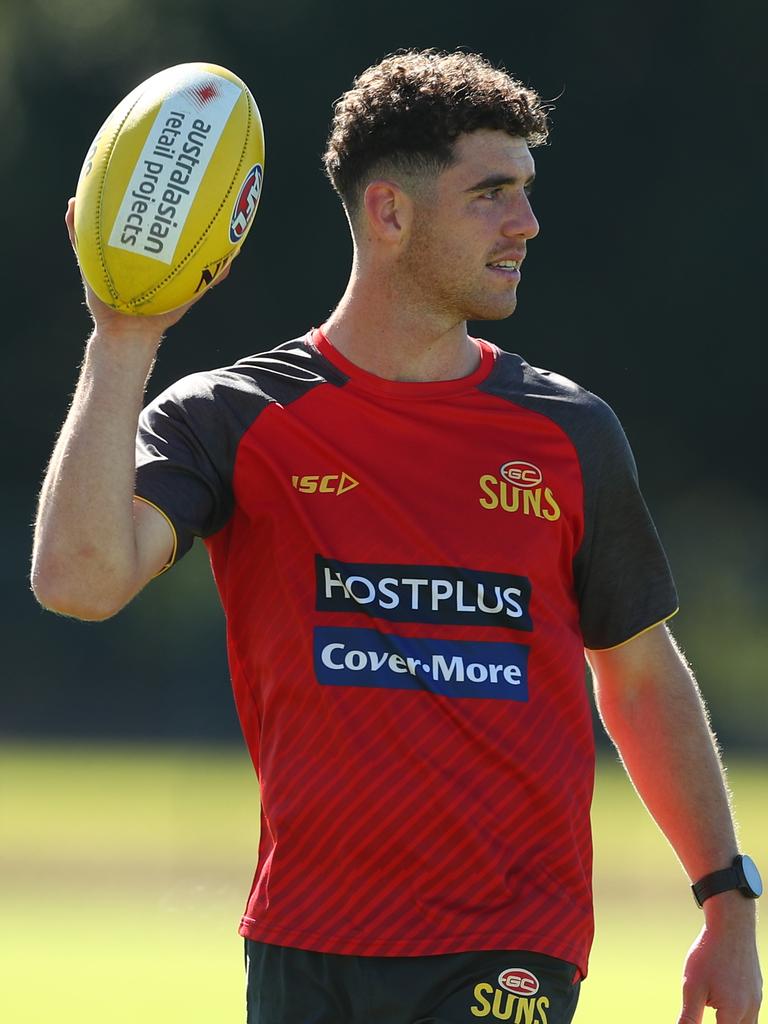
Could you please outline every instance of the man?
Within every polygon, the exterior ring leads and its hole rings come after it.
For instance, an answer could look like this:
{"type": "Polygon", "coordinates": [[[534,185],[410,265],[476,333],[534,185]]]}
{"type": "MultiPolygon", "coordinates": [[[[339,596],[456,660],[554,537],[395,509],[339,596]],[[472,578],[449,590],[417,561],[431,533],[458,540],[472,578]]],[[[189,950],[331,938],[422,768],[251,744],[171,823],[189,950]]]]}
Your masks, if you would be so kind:
{"type": "Polygon", "coordinates": [[[255,1024],[360,1021],[394,1024],[498,1020],[564,1024],[572,1019],[592,937],[590,805],[593,777],[593,741],[582,667],[586,649],[601,715],[641,796],[698,888],[706,923],[687,960],[681,1021],[701,1021],[705,1005],[717,1006],[719,1024],[755,1024],[760,996],[753,901],[760,879],[739,856],[721,769],[695,684],[664,623],[676,610],[675,586],[638,488],[631,452],[610,408],[576,385],[467,335],[467,319],[502,319],[512,314],[527,244],[539,231],[527,196],[535,173],[530,148],[546,139],[547,119],[540,97],[475,55],[426,52],[395,55],[363,73],[337,104],[325,162],[351,224],[355,258],[347,290],[325,326],[229,368],[187,377],[158,398],[139,417],[143,388],[163,333],[185,310],[155,318],[121,317],[87,293],[95,323],[77,391],[42,489],[32,581],[43,605],[90,620],[112,615],[187,550],[195,536],[205,537],[227,616],[230,666],[240,719],[262,786],[260,865],[240,928],[247,948],[249,1020],[255,1024]]]}

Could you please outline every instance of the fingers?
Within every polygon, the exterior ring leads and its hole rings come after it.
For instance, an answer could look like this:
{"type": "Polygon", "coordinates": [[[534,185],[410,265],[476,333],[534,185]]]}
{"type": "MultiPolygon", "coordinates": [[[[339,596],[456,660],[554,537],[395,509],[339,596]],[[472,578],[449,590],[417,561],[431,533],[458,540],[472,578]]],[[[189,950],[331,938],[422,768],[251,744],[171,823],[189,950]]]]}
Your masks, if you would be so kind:
{"type": "Polygon", "coordinates": [[[226,279],[231,271],[232,267],[232,262],[230,262],[216,277],[211,283],[211,287],[214,287],[218,285],[226,279]]]}
{"type": "MultiPolygon", "coordinates": [[[[143,327],[154,329],[158,327],[164,330],[178,322],[185,313],[205,295],[211,288],[205,288],[183,305],[166,313],[150,316],[135,317],[124,312],[120,312],[108,305],[98,297],[87,281],[81,267],[81,277],[85,292],[86,304],[92,315],[97,327],[119,323],[131,324],[131,333],[136,333],[137,322],[143,327]]],[[[75,197],[68,200],[65,216],[65,223],[71,244],[77,258],[75,226],[75,197]]],[[[232,268],[231,260],[211,283],[211,287],[219,284],[227,278],[232,268]]]]}
{"type": "Polygon", "coordinates": [[[749,1006],[745,1011],[742,1007],[733,1006],[728,1008],[722,1007],[718,1008],[716,1012],[716,1018],[717,1024],[758,1024],[758,1020],[759,1004],[749,1006]]]}
{"type": "MultiPolygon", "coordinates": [[[[74,223],[75,213],[75,198],[71,197],[68,201],[65,216],[65,223],[73,251],[79,265],[79,259],[77,255],[76,239],[74,223]]],[[[98,302],[81,269],[80,274],[85,294],[85,298],[86,304],[93,315],[98,302]]]]}
{"type": "MultiPolygon", "coordinates": [[[[716,1012],[716,1024],[758,1024],[758,1018],[759,1006],[752,1006],[743,1014],[741,1008],[720,1006],[716,1012]]],[[[702,1024],[705,1003],[701,1002],[694,1005],[686,1001],[676,1024],[702,1024]]]]}
{"type": "Polygon", "coordinates": [[[716,1009],[716,1024],[758,1024],[758,1016],[760,1005],[760,996],[753,1000],[746,991],[706,995],[691,988],[684,988],[683,997],[683,1006],[677,1024],[702,1024],[705,1007],[710,1006],[716,1009]]]}
{"type": "Polygon", "coordinates": [[[72,247],[75,248],[74,216],[75,198],[69,198],[67,206],[67,210],[65,216],[65,222],[72,247]]]}
{"type": "Polygon", "coordinates": [[[678,1020],[678,1024],[702,1024],[703,1015],[707,1004],[707,1000],[706,993],[699,989],[695,989],[690,985],[685,985],[683,989],[683,1006],[678,1020]]]}

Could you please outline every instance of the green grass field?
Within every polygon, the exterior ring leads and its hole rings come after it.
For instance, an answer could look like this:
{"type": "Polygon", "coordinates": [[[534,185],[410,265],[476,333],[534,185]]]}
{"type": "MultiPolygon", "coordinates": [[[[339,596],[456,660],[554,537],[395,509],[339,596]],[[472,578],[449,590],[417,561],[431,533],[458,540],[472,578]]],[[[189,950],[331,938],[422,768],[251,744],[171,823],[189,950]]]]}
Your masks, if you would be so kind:
{"type": "MultiPolygon", "coordinates": [[[[256,859],[258,807],[252,769],[244,753],[206,748],[8,746],[0,754],[0,1020],[5,1024],[178,1024],[238,1024],[244,1020],[242,948],[236,929],[256,859]]],[[[600,768],[595,804],[597,937],[576,1020],[583,1024],[658,1024],[675,1021],[679,1003],[679,978],[685,952],[697,933],[701,919],[675,859],[643,811],[620,770],[609,759],[600,768]]],[[[742,843],[764,867],[768,864],[768,826],[765,819],[766,764],[733,763],[730,776],[742,829],[742,843]]]]}

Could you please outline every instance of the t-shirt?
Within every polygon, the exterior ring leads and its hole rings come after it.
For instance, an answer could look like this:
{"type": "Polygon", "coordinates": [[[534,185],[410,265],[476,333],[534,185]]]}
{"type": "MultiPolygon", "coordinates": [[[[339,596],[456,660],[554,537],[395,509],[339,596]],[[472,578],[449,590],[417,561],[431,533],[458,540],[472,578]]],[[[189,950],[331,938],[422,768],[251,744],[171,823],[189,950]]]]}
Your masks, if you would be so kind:
{"type": "Polygon", "coordinates": [[[227,368],[187,376],[158,397],[140,416],[136,493],[169,516],[181,556],[198,536],[205,538],[226,616],[229,662],[239,718],[261,785],[261,836],[257,870],[239,932],[262,942],[340,954],[413,956],[486,949],[526,949],[569,960],[585,975],[592,934],[590,805],[593,787],[594,747],[583,648],[613,648],[672,615],[678,605],[667,562],[639,490],[633,458],[617,418],[603,401],[575,384],[478,339],[479,367],[467,378],[425,383],[396,382],[375,377],[342,358],[319,329],[227,368]]]}

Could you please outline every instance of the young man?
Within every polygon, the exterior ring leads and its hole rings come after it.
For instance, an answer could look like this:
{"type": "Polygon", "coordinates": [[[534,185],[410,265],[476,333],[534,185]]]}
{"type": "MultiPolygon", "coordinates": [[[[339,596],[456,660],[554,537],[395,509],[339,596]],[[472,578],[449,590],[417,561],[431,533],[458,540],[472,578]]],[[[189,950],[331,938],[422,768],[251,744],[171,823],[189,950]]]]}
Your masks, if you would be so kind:
{"type": "Polygon", "coordinates": [[[527,194],[535,171],[530,148],[546,139],[547,115],[537,95],[475,55],[410,52],[365,71],[337,104],[325,162],[351,224],[355,255],[348,288],[325,326],[229,368],[186,377],[140,413],[143,389],[162,335],[185,311],[156,318],[121,317],[87,294],[95,322],[80,382],[43,486],[35,545],[33,587],[44,606],[92,620],[112,615],[201,536],[206,539],[227,616],[229,655],[239,716],[260,779],[263,811],[258,873],[240,926],[247,947],[249,1020],[254,1024],[463,1022],[478,1018],[564,1024],[572,1019],[592,937],[590,806],[593,778],[593,741],[582,667],[586,649],[601,715],[641,796],[699,889],[706,923],[687,960],[682,1021],[700,1022],[706,1004],[718,1007],[718,1024],[755,1024],[760,996],[753,899],[760,880],[738,852],[720,765],[695,684],[664,623],[676,611],[676,596],[664,555],[637,486],[633,459],[615,416],[598,397],[467,334],[467,319],[503,319],[513,312],[527,244],[539,231],[527,194]]]}

